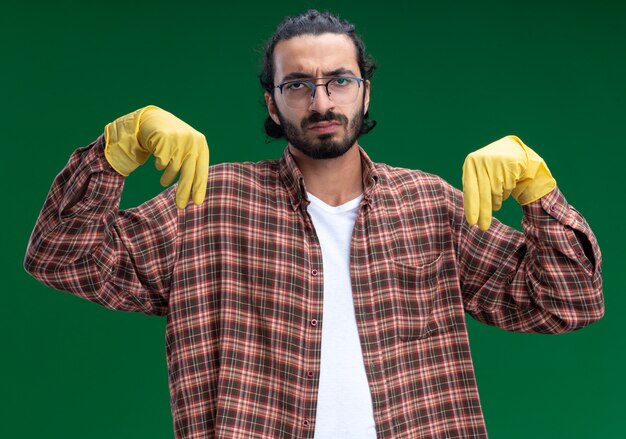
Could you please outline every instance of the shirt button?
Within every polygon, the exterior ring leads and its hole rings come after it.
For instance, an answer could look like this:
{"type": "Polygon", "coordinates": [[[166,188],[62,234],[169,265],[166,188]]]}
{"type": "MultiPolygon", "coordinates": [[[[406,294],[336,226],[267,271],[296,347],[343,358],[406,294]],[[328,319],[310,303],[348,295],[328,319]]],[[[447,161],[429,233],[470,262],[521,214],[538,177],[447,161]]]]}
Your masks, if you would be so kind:
{"type": "Polygon", "coordinates": [[[550,208],[550,210],[554,212],[556,209],[556,205],[552,205],[550,208]]]}
{"type": "Polygon", "coordinates": [[[304,420],[303,422],[303,426],[308,427],[310,425],[310,421],[308,420],[304,420]]]}
{"type": "Polygon", "coordinates": [[[315,326],[314,327],[318,325],[318,321],[316,319],[312,319],[310,322],[311,326],[315,326]]]}
{"type": "Polygon", "coordinates": [[[315,372],[313,371],[308,371],[307,373],[307,377],[312,378],[315,376],[315,372]]]}
{"type": "Polygon", "coordinates": [[[316,276],[318,275],[318,271],[317,269],[313,269],[312,271],[311,269],[311,274],[312,276],[316,276]]]}

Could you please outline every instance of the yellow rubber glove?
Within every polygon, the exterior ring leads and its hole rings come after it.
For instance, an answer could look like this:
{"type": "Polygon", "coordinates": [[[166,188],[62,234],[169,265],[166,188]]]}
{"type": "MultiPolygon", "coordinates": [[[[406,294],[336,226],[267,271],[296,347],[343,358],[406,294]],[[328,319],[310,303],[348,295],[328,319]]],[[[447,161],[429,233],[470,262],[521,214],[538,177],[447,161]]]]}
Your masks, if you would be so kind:
{"type": "Polygon", "coordinates": [[[516,136],[505,137],[469,154],[465,160],[463,167],[463,184],[465,216],[470,225],[478,224],[481,230],[486,231],[491,224],[492,212],[500,209],[503,201],[511,195],[523,206],[537,200],[550,192],[556,187],[556,183],[543,159],[516,136]]]}
{"type": "Polygon", "coordinates": [[[163,186],[170,186],[180,171],[180,176],[176,193],[176,204],[181,209],[186,207],[191,196],[195,204],[200,205],[205,197],[208,174],[209,156],[208,147],[205,136],[172,114],[155,106],[148,106],[121,117],[106,125],[105,130],[106,144],[104,154],[109,163],[120,175],[127,176],[135,169],[146,161],[151,154],[156,158],[155,166],[160,170],[165,169],[160,180],[163,186]]]}

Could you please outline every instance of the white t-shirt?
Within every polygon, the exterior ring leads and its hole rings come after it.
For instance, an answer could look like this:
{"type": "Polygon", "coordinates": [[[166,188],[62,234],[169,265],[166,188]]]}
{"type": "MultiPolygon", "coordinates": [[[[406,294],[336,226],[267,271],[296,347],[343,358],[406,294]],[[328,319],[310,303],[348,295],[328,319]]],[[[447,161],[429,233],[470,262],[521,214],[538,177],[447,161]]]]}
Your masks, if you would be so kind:
{"type": "Polygon", "coordinates": [[[321,358],[317,412],[315,423],[315,439],[375,439],[376,435],[371,395],[367,380],[356,322],[350,276],[350,244],[361,196],[340,206],[331,206],[308,193],[311,202],[307,208],[313,222],[322,251],[323,261],[324,289],[321,358]]]}

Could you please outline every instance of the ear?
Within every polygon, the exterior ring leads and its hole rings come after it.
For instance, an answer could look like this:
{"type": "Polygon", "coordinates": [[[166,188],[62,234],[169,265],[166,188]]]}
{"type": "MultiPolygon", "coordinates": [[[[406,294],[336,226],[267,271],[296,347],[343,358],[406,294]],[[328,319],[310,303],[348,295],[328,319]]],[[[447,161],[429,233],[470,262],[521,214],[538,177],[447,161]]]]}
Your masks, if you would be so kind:
{"type": "Polygon", "coordinates": [[[364,107],[364,114],[367,114],[370,100],[370,92],[371,84],[369,80],[365,80],[367,81],[364,81],[365,90],[364,107]]]}
{"type": "Polygon", "coordinates": [[[276,104],[274,100],[274,99],[270,93],[266,91],[264,94],[265,102],[268,110],[268,114],[277,125],[280,125],[280,121],[278,117],[276,104]]]}

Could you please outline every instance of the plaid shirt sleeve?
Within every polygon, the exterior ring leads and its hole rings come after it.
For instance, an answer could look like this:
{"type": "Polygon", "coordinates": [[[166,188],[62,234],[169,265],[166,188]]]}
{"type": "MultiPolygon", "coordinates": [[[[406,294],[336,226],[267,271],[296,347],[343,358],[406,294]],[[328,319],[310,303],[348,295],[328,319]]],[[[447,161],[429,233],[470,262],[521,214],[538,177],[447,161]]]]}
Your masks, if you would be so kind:
{"type": "Polygon", "coordinates": [[[449,207],[464,305],[467,312],[479,321],[511,331],[535,333],[561,333],[580,329],[601,318],[604,313],[601,270],[601,254],[596,238],[584,218],[568,204],[558,188],[540,199],[523,207],[522,233],[504,225],[494,218],[492,225],[485,233],[475,226],[469,226],[464,219],[462,195],[457,189],[444,185],[449,207]]]}
{"type": "Polygon", "coordinates": [[[125,179],[109,166],[103,154],[104,135],[91,144],[74,152],[66,166],[56,177],[31,235],[24,263],[26,271],[48,286],[74,294],[112,309],[162,315],[166,312],[171,272],[176,258],[177,210],[172,200],[173,194],[169,189],[138,208],[117,211],[125,179]]]}

